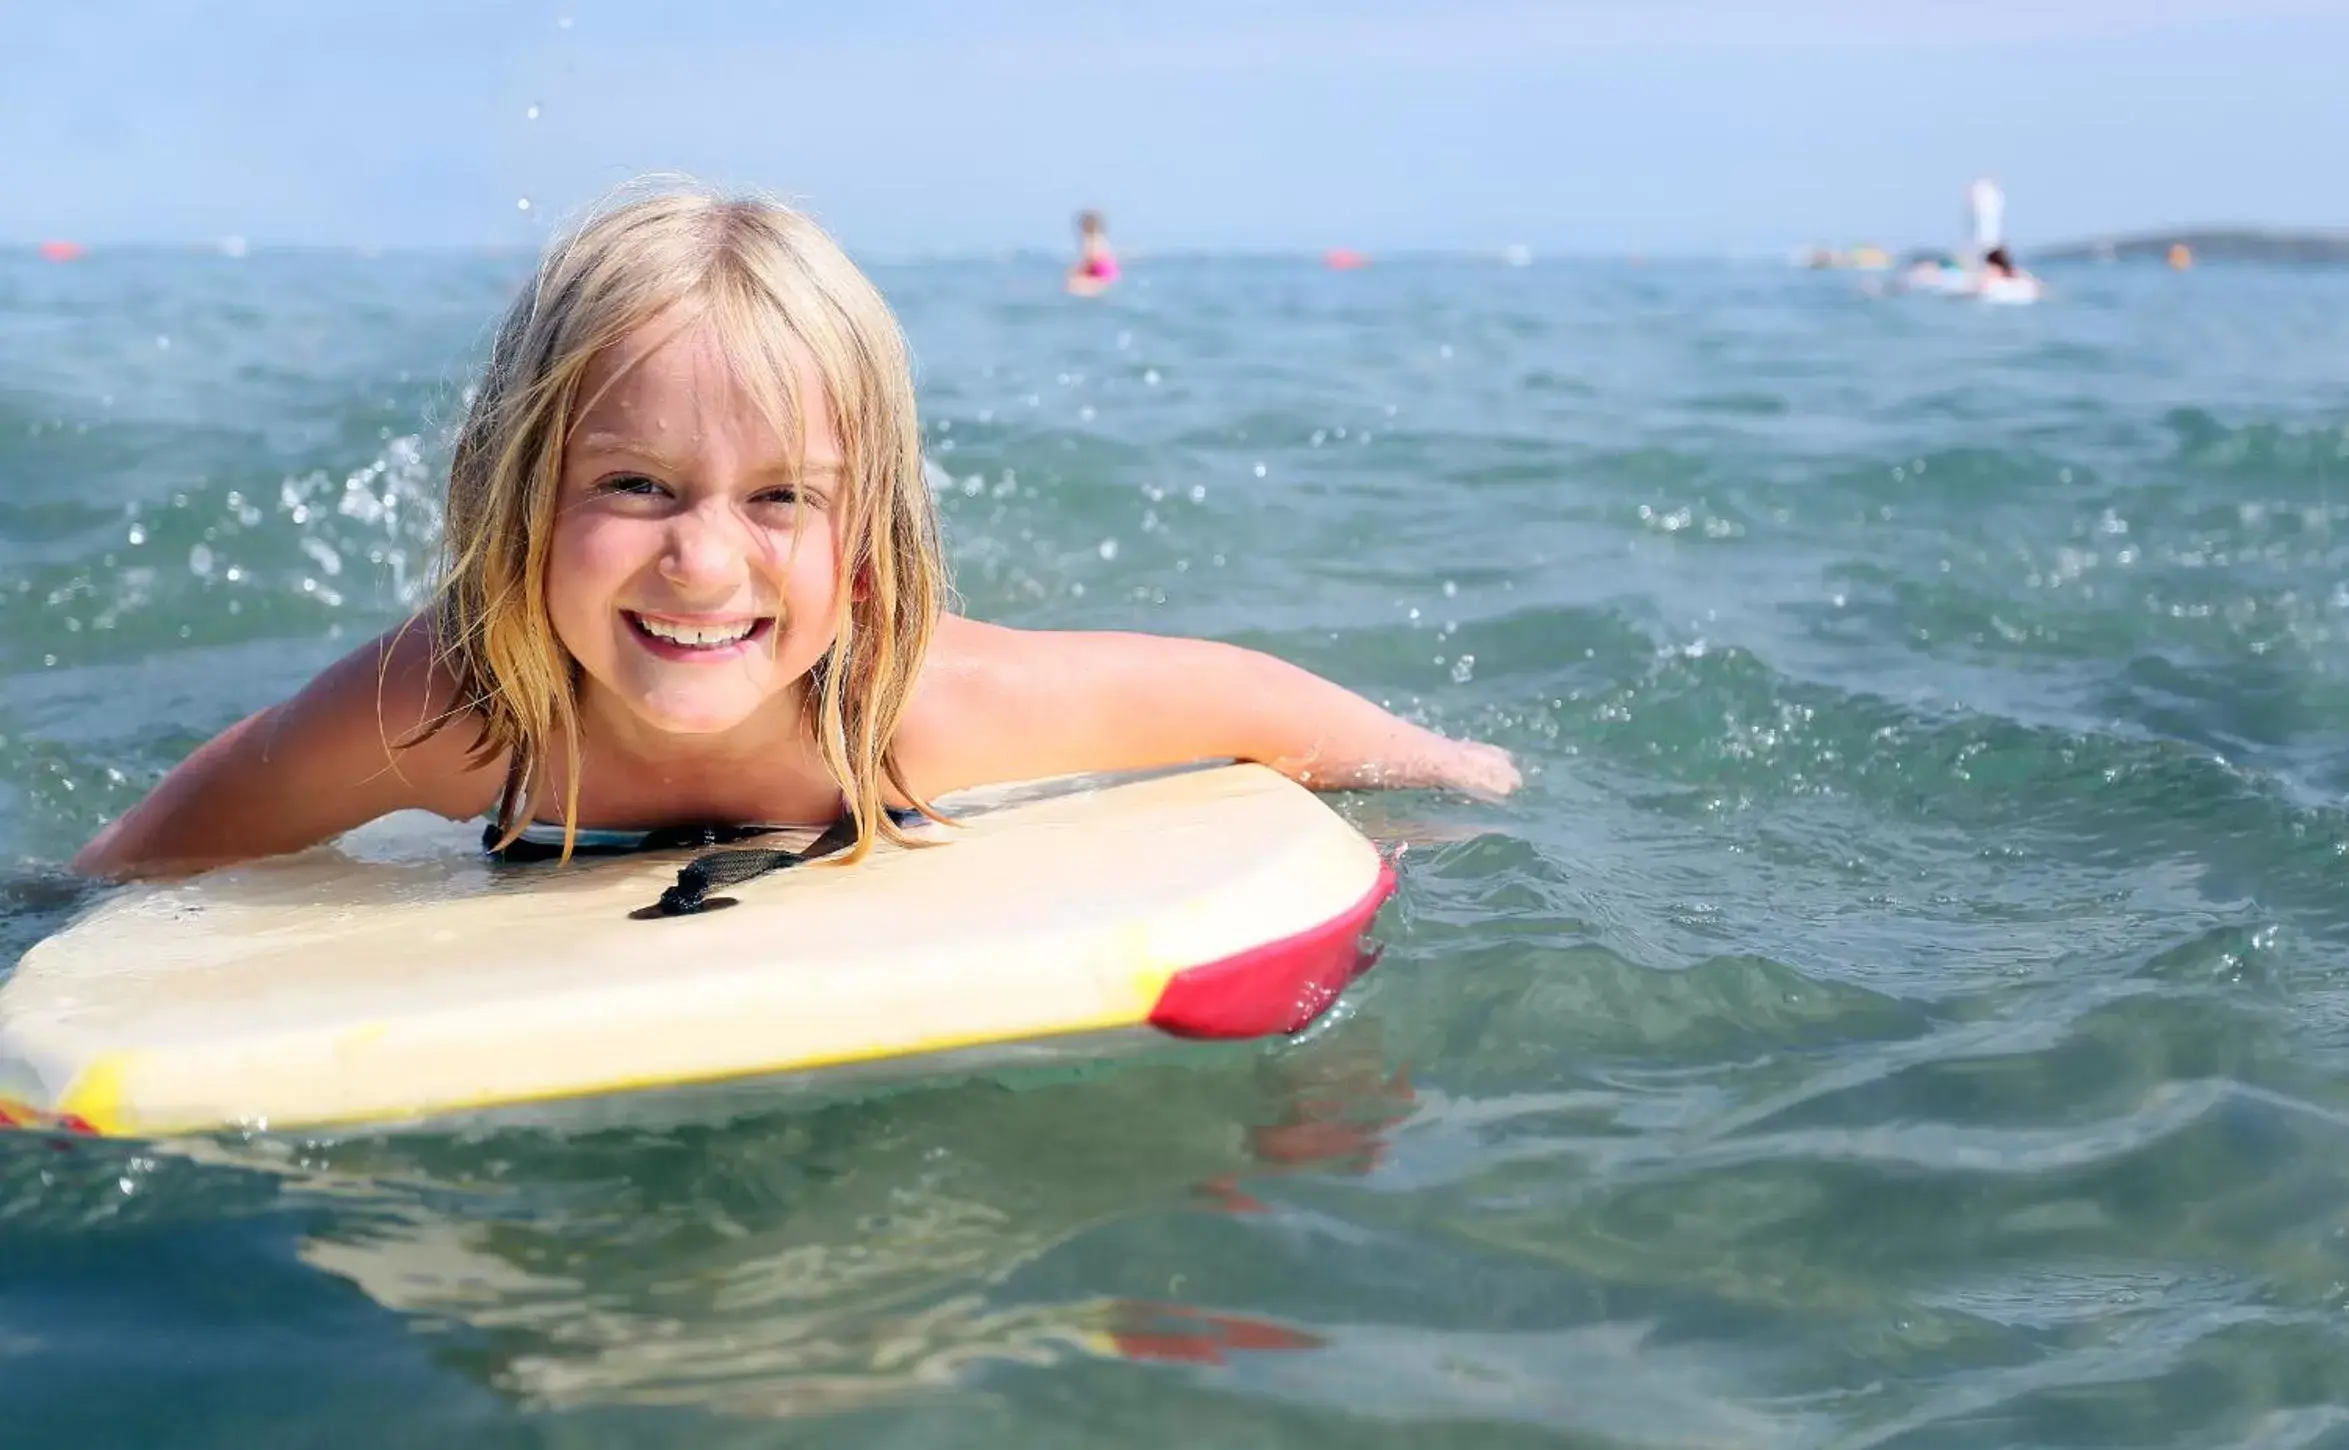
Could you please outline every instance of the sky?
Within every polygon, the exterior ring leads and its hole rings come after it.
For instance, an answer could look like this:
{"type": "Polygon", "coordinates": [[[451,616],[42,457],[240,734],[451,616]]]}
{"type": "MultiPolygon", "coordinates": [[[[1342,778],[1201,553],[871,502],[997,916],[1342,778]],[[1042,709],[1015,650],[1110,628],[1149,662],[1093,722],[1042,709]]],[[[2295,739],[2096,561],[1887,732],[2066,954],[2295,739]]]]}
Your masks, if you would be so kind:
{"type": "Polygon", "coordinates": [[[1068,246],[1074,209],[1103,208],[1115,240],[1132,250],[1486,249],[1521,243],[1544,253],[1761,254],[1817,242],[1954,243],[1966,181],[1988,171],[2008,190],[2010,235],[2029,246],[2154,226],[2232,222],[2349,229],[2349,98],[2337,60],[2349,50],[2349,3],[2306,0],[1189,0],[1177,7],[1116,0],[665,0],[0,0],[0,241],[179,242],[242,236],[255,245],[524,245],[632,175],[665,170],[796,199],[864,255],[961,254],[1068,246]]]}

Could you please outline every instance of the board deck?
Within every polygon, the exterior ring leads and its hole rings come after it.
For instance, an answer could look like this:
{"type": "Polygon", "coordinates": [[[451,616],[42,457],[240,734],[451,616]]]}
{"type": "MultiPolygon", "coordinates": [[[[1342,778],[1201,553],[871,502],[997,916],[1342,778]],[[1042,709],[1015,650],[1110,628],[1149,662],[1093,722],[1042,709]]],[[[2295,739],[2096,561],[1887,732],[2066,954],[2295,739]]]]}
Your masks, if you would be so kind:
{"type": "Polygon", "coordinates": [[[726,889],[738,905],[696,916],[636,920],[694,852],[661,852],[553,866],[494,865],[471,854],[405,861],[357,861],[331,850],[121,891],[27,953],[0,992],[0,1122],[114,1135],[398,1122],[501,1106],[809,1070],[1129,1028],[1228,1038],[1294,1031],[1323,1012],[1360,965],[1359,939],[1394,884],[1391,870],[1368,841],[1312,794],[1262,766],[1201,769],[1102,786],[1046,783],[949,804],[959,823],[925,828],[935,848],[882,848],[854,867],[811,864],[726,889]]]}

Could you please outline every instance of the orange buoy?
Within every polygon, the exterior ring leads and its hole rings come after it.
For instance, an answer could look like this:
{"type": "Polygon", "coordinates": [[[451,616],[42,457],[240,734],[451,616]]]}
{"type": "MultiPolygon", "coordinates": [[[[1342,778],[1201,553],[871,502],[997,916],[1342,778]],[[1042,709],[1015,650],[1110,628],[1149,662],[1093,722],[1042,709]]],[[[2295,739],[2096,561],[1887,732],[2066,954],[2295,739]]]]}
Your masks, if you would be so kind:
{"type": "Polygon", "coordinates": [[[2169,266],[2177,270],[2185,270],[2191,267],[2193,260],[2191,248],[2182,241],[2169,246],[2167,257],[2169,266]]]}
{"type": "Polygon", "coordinates": [[[1342,270],[1357,269],[1368,265],[1370,259],[1366,254],[1348,249],[1332,249],[1324,253],[1323,260],[1328,267],[1342,270]]]}
{"type": "Polygon", "coordinates": [[[39,243],[38,252],[44,258],[53,262],[65,262],[75,260],[84,255],[84,249],[80,244],[65,240],[50,240],[39,243]]]}

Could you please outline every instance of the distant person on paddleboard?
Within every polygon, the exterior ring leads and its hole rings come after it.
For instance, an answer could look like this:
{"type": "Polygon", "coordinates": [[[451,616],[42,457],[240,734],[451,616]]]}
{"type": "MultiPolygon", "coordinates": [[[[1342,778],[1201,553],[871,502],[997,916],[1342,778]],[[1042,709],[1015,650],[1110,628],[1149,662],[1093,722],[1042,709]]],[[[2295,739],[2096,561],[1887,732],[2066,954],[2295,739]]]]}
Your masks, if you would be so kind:
{"type": "Polygon", "coordinates": [[[1991,248],[1983,260],[1983,268],[1974,289],[1981,300],[2008,303],[2038,301],[2044,294],[2044,284],[2035,276],[2016,264],[2005,246],[1991,248]]]}
{"type": "Polygon", "coordinates": [[[1105,293],[1119,278],[1119,263],[1107,240],[1103,218],[1097,210],[1085,210],[1077,219],[1080,249],[1079,257],[1066,274],[1066,288],[1073,295],[1091,297],[1105,293]]]}
{"type": "Polygon", "coordinates": [[[882,296],[812,221],[775,203],[665,190],[613,205],[552,245],[498,329],[489,362],[453,446],[437,592],[420,614],[331,666],[291,699],[255,714],[199,748],[76,856],[77,870],[112,876],[155,875],[298,850],[402,808],[493,822],[504,845],[537,821],[557,827],[566,855],[580,829],[643,830],[704,823],[833,823],[854,828],[849,861],[902,832],[890,815],[982,783],[1230,758],[1259,761],[1315,788],[1444,787],[1501,797],[1520,781],[1506,752],[1422,729],[1299,667],[1227,643],[1131,634],[1021,630],[952,613],[905,341],[882,296]]]}

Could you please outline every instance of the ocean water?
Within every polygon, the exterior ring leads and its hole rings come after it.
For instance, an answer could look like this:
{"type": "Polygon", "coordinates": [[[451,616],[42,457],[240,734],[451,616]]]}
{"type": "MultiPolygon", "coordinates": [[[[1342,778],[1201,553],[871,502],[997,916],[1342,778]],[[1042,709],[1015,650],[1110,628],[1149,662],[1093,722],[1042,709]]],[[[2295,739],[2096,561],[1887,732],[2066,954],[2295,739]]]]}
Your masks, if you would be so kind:
{"type": "MultiPolygon", "coordinates": [[[[1206,634],[1279,652],[1436,726],[1514,749],[1529,779],[1504,805],[1419,793],[1338,798],[1404,865],[1381,966],[1301,1041],[1172,1051],[1081,1073],[918,1082],[890,1092],[742,1093],[704,1119],[115,1145],[0,1136],[0,1443],[230,1447],[964,1445],[2188,1446],[2349,1444],[2349,296],[2349,273],[2249,269],[2061,271],[2036,309],[1867,296],[1848,279],[1742,266],[1387,261],[1347,275],[1284,260],[1163,261],[1096,305],[1065,300],[1044,261],[879,269],[912,337],[960,593],[986,619],[1206,634]]],[[[449,424],[520,258],[255,252],[0,259],[0,964],[87,898],[58,863],[188,749],[399,615],[427,569],[449,424]]]]}

